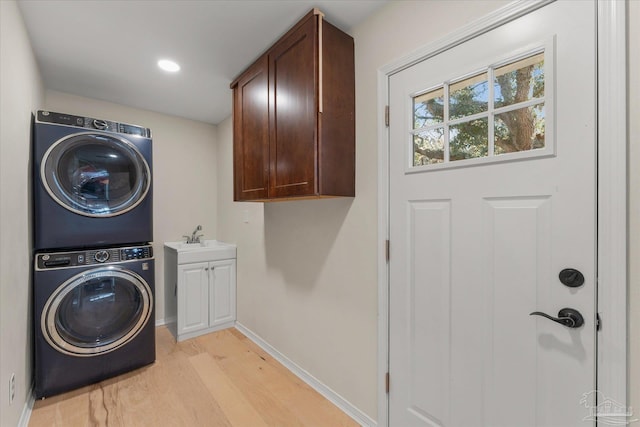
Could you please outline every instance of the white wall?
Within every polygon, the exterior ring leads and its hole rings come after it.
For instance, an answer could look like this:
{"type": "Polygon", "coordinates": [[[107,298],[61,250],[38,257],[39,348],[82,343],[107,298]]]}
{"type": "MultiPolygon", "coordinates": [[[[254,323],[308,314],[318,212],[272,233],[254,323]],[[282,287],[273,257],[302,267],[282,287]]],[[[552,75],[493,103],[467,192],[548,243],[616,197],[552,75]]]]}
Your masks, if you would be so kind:
{"type": "Polygon", "coordinates": [[[32,362],[31,323],[31,285],[30,281],[31,245],[30,223],[31,211],[29,187],[31,112],[42,106],[43,94],[41,79],[20,12],[15,2],[2,0],[0,4],[0,249],[0,425],[5,426],[17,425],[23,411],[31,385],[32,362]],[[16,383],[15,400],[9,405],[9,378],[15,372],[16,383]]]}
{"type": "Polygon", "coordinates": [[[154,243],[156,286],[156,319],[161,321],[165,318],[164,295],[164,257],[163,242],[181,240],[182,235],[190,234],[197,225],[202,225],[206,239],[216,238],[217,187],[216,160],[217,154],[216,127],[209,124],[83,97],[47,90],[45,94],[45,105],[48,110],[136,124],[151,128],[153,140],[153,197],[154,243]]]}
{"type": "Polygon", "coordinates": [[[377,70],[384,65],[507,3],[503,1],[465,1],[447,2],[403,1],[391,2],[352,31],[355,41],[356,79],[356,197],[352,199],[336,199],[258,204],[232,203],[232,136],[230,119],[219,125],[218,180],[220,184],[218,226],[220,239],[238,243],[238,318],[240,322],[372,418],[377,417],[377,247],[380,243],[377,234],[377,122],[380,118],[377,110],[377,70]],[[244,210],[249,215],[249,223],[243,223],[244,210]]]}
{"type": "Polygon", "coordinates": [[[635,413],[633,418],[640,418],[640,261],[640,134],[640,83],[637,78],[640,74],[640,2],[633,0],[627,0],[629,18],[627,22],[628,34],[628,95],[629,109],[627,117],[629,128],[629,160],[628,164],[629,176],[629,261],[630,267],[629,271],[630,325],[629,333],[630,347],[630,395],[629,402],[635,413]]]}

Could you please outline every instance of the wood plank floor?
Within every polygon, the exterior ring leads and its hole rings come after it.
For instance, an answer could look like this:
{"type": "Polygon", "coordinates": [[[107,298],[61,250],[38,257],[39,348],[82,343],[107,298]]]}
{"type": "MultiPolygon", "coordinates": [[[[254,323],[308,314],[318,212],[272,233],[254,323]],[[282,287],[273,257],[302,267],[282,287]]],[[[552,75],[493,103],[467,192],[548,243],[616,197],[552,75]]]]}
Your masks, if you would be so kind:
{"type": "Polygon", "coordinates": [[[166,327],[158,327],[157,332],[157,360],[153,365],[83,388],[36,402],[29,423],[29,427],[52,426],[74,427],[79,426],[181,426],[190,427],[207,426],[224,427],[228,426],[249,427],[274,426],[357,426],[358,424],[235,329],[228,329],[177,343],[166,327]]]}

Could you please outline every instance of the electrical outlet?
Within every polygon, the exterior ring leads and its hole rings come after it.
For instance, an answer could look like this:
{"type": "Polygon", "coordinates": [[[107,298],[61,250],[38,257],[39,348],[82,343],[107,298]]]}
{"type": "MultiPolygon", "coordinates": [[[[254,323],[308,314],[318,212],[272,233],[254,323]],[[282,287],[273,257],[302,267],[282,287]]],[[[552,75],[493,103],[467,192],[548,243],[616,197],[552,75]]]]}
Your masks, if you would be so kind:
{"type": "Polygon", "coordinates": [[[13,402],[15,397],[15,373],[12,373],[10,379],[10,383],[9,398],[10,398],[9,402],[10,406],[13,402]]]}

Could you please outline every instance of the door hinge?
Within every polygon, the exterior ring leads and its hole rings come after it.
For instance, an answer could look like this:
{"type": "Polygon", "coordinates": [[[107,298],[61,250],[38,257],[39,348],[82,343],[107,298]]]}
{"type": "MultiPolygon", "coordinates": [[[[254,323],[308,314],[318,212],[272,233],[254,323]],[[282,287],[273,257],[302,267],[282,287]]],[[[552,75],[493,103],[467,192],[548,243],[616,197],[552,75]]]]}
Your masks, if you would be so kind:
{"type": "Polygon", "coordinates": [[[390,258],[390,241],[387,239],[385,242],[385,253],[386,261],[389,262],[390,258]]]}
{"type": "Polygon", "coordinates": [[[389,127],[389,105],[385,106],[384,116],[385,124],[386,127],[389,127]]]}
{"type": "Polygon", "coordinates": [[[601,319],[599,313],[596,313],[596,330],[599,331],[601,330],[601,319]]]}
{"type": "Polygon", "coordinates": [[[390,376],[388,372],[385,375],[385,390],[388,395],[390,388],[390,376]]]}

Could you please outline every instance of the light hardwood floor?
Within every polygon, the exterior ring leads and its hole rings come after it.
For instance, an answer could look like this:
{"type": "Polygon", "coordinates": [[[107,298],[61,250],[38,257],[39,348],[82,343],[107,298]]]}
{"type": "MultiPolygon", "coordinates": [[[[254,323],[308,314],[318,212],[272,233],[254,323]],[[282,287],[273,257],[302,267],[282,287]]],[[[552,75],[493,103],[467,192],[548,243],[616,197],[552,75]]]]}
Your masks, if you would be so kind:
{"type": "Polygon", "coordinates": [[[177,343],[166,327],[158,327],[157,332],[157,360],[153,365],[83,388],[36,402],[29,423],[29,427],[52,426],[74,427],[79,426],[179,426],[192,427],[207,426],[224,427],[228,426],[249,427],[272,426],[358,426],[353,420],[307,385],[238,331],[229,329],[177,343]]]}

